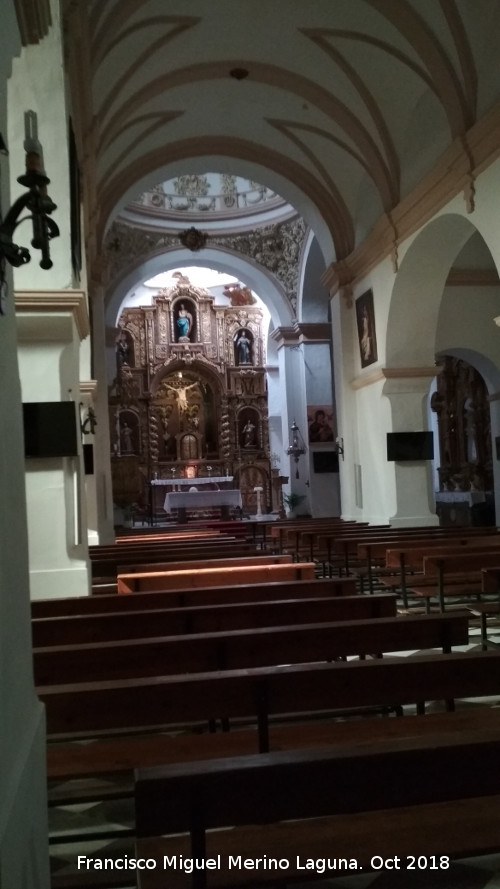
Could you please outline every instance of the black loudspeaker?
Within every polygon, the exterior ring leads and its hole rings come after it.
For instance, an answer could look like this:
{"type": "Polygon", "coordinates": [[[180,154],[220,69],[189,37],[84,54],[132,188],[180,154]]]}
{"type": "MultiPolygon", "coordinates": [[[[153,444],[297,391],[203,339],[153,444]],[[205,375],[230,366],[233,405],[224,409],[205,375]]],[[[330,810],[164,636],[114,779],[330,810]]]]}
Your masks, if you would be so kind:
{"type": "Polygon", "coordinates": [[[339,473],[339,465],[338,452],[331,450],[327,451],[317,451],[313,452],[313,470],[315,474],[322,473],[339,473]]]}
{"type": "Polygon", "coordinates": [[[84,443],[83,447],[84,467],[85,475],[94,475],[94,455],[93,444],[89,443],[84,443]]]}
{"type": "Polygon", "coordinates": [[[45,402],[23,403],[23,409],[25,456],[33,458],[44,458],[74,456],[78,456],[78,431],[80,426],[75,402],[71,401],[64,402],[45,402]]]}
{"type": "Polygon", "coordinates": [[[413,461],[432,460],[434,456],[434,451],[433,432],[427,431],[421,431],[417,432],[399,432],[387,433],[387,461],[413,461]]]}

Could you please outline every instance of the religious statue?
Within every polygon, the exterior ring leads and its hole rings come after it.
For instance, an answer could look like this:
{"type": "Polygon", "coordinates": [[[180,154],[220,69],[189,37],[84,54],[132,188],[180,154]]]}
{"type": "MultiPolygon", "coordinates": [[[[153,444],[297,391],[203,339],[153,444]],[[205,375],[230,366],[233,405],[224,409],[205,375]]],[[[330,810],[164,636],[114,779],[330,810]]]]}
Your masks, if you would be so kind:
{"type": "Polygon", "coordinates": [[[188,409],[188,403],[187,392],[192,389],[198,386],[197,381],[189,385],[182,385],[176,386],[166,383],[164,384],[166,388],[171,390],[174,392],[180,413],[185,413],[188,409]]]}
{"type": "Polygon", "coordinates": [[[251,364],[251,342],[245,330],[243,330],[236,341],[238,360],[238,364],[251,364]]]}
{"type": "Polygon", "coordinates": [[[124,332],[121,332],[116,341],[116,351],[118,366],[120,367],[124,364],[129,364],[129,347],[128,343],[127,338],[124,332]]]}
{"type": "Polygon", "coordinates": [[[183,340],[188,339],[192,328],[192,316],[186,309],[183,302],[182,304],[181,302],[176,321],[176,324],[179,340],[183,340]]]}
{"type": "Polygon", "coordinates": [[[122,427],[120,436],[121,440],[121,454],[134,454],[133,438],[133,434],[132,430],[125,421],[122,427]]]}
{"type": "Polygon", "coordinates": [[[242,431],[243,435],[243,448],[252,448],[255,444],[255,426],[249,418],[242,431]]]}

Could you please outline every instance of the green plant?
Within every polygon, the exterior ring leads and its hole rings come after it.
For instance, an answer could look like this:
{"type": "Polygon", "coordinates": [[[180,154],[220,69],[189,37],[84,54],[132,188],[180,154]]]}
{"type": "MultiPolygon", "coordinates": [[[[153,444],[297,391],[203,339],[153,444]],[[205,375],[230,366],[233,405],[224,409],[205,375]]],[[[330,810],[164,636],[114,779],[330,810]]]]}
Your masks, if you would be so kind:
{"type": "Polygon", "coordinates": [[[305,495],[299,495],[294,492],[283,494],[283,500],[286,506],[291,510],[293,510],[300,505],[305,498],[305,495]]]}

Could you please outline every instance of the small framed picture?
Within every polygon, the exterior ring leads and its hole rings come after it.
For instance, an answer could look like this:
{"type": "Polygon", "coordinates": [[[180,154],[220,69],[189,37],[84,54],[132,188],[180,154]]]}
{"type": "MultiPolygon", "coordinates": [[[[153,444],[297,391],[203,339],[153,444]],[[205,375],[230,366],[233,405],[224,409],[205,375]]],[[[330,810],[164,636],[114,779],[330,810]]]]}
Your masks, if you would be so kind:
{"type": "Polygon", "coordinates": [[[308,427],[308,433],[309,443],[333,442],[334,438],[333,421],[333,410],[331,405],[310,405],[307,407],[308,427]]]}
{"type": "Polygon", "coordinates": [[[356,300],[356,313],[359,345],[361,362],[363,368],[372,364],[378,360],[374,307],[373,293],[370,289],[356,300]]]}

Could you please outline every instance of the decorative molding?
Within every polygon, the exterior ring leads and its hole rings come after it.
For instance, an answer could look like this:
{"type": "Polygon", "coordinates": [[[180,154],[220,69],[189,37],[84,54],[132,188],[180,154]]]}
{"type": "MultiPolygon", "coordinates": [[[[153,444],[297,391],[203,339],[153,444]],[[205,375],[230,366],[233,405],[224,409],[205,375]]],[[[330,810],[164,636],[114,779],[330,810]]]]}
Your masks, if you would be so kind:
{"type": "Polygon", "coordinates": [[[357,377],[350,381],[350,385],[353,390],[358,390],[371,385],[384,379],[385,377],[382,367],[375,370],[357,377]]]}
{"type": "Polygon", "coordinates": [[[47,314],[56,312],[60,313],[65,312],[72,313],[79,336],[81,340],[85,339],[90,333],[89,317],[87,307],[85,291],[74,291],[65,290],[61,291],[47,291],[15,292],[15,312],[22,313],[38,312],[47,314]]]}
{"type": "Polygon", "coordinates": [[[382,373],[386,379],[412,379],[421,377],[424,378],[432,378],[440,373],[443,368],[432,365],[434,366],[422,367],[387,367],[382,369],[382,373]]]}
{"type": "MultiPolygon", "coordinates": [[[[207,234],[206,246],[229,250],[247,257],[253,260],[273,274],[281,284],[294,312],[297,305],[297,294],[300,258],[306,232],[306,224],[300,216],[286,222],[264,226],[256,230],[235,234],[207,234]]],[[[179,247],[179,237],[178,233],[144,229],[120,222],[115,222],[110,228],[105,244],[111,281],[122,274],[132,263],[143,263],[150,255],[179,247]]]]}
{"type": "Polygon", "coordinates": [[[298,346],[300,343],[298,326],[293,327],[279,327],[272,331],[270,336],[277,344],[278,349],[284,346],[298,346]]]}
{"type": "Polygon", "coordinates": [[[86,381],[80,381],[80,392],[82,396],[93,397],[96,393],[98,385],[98,381],[94,380],[88,380],[86,381]]]}
{"type": "Polygon", "coordinates": [[[14,0],[14,5],[21,39],[23,46],[39,43],[47,34],[52,23],[50,4],[50,0],[14,0]]]}
{"type": "Polygon", "coordinates": [[[350,385],[352,389],[357,390],[372,385],[380,380],[397,379],[405,379],[432,378],[436,376],[441,372],[441,368],[434,366],[429,367],[392,367],[378,368],[366,374],[363,374],[351,380],[350,385]]]}
{"type": "Polygon", "coordinates": [[[498,286],[500,283],[500,277],[495,269],[468,269],[452,268],[446,280],[446,286],[498,286]]]}
{"type": "Polygon", "coordinates": [[[332,339],[332,331],[331,324],[327,322],[325,323],[296,323],[294,326],[299,334],[299,342],[307,344],[326,343],[331,343],[332,339]]]}

